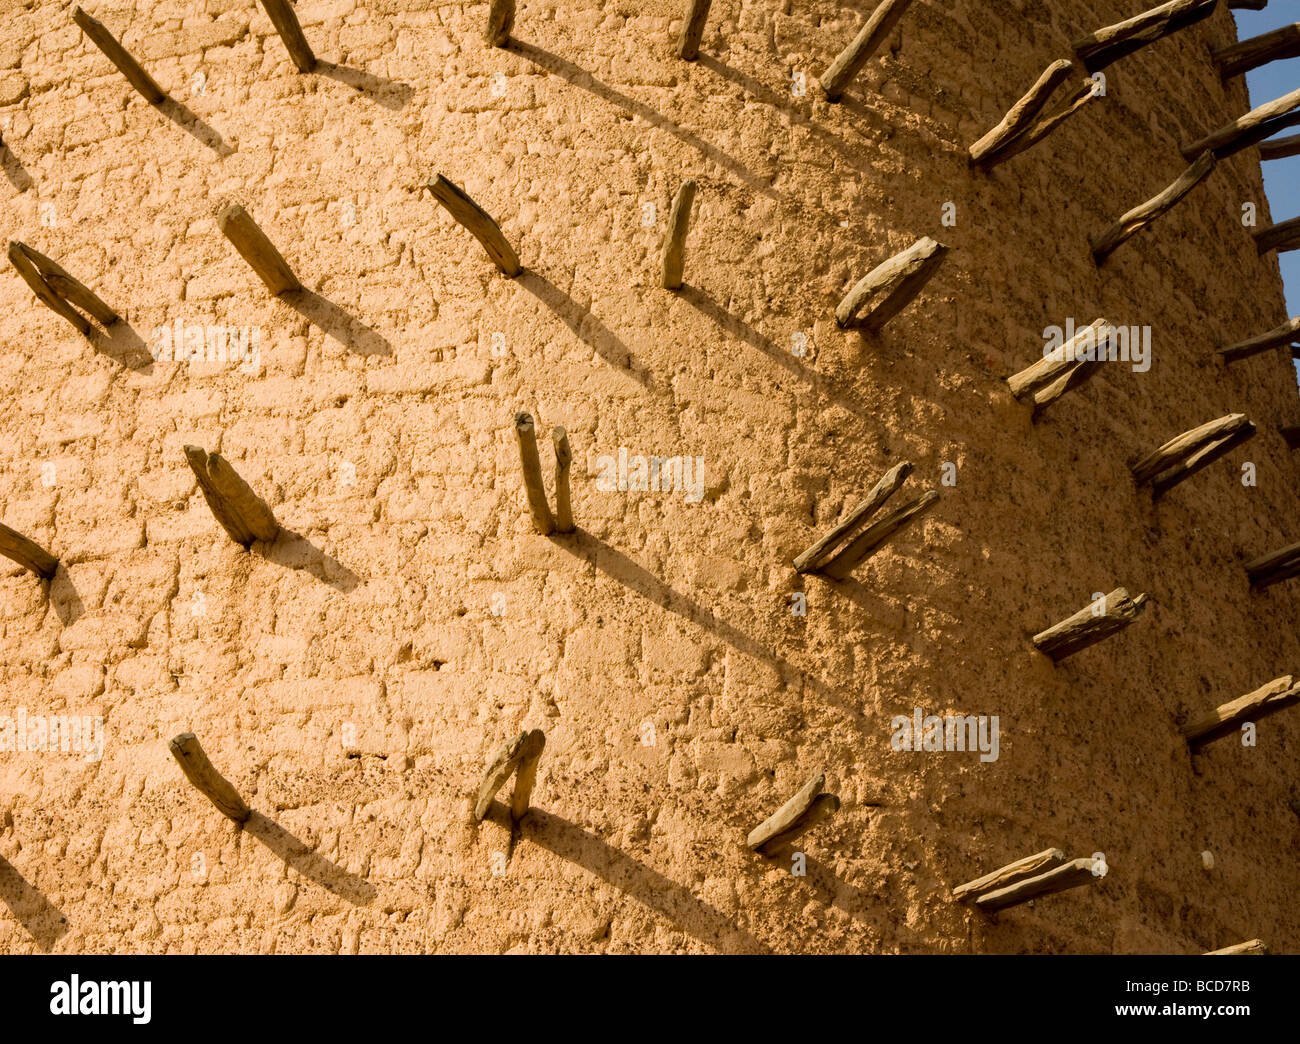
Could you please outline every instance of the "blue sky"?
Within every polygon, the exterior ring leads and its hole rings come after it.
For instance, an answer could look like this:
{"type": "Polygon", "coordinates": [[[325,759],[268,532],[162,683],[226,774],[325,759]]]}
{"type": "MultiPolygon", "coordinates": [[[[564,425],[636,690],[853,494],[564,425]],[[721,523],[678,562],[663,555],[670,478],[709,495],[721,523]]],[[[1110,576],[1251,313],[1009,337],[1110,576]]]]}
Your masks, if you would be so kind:
{"type": "MultiPolygon", "coordinates": [[[[1278,223],[1300,215],[1300,155],[1263,163],[1264,181],[1273,220],[1278,223]]],[[[1272,62],[1247,74],[1252,108],[1300,87],[1300,58],[1272,62]]],[[[1240,40],[1252,37],[1300,20],[1300,4],[1292,0],[1271,0],[1265,10],[1258,12],[1242,10],[1234,11],[1240,40]]],[[[1300,314],[1300,250],[1278,254],[1286,289],[1289,316],[1300,314]]],[[[1300,133],[1300,127],[1291,127],[1279,133],[1278,138],[1300,133]]]]}

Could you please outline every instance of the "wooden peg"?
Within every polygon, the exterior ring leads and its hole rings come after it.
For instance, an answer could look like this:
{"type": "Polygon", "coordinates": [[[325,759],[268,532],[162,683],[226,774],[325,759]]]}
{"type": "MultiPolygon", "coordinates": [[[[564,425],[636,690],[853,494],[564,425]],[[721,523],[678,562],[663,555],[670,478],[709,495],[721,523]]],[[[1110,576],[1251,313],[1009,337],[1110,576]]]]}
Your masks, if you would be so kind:
{"type": "Polygon", "coordinates": [[[73,19],[91,41],[107,56],[133,87],[151,104],[157,105],[166,99],[167,95],[138,62],[118,41],[104,25],[76,6],[73,10],[73,19]]]}
{"type": "Polygon", "coordinates": [[[287,292],[302,290],[302,286],[283,257],[242,206],[232,203],[221,208],[216,217],[218,227],[275,297],[287,292]]]}
{"type": "Polygon", "coordinates": [[[515,429],[528,504],[535,528],[543,535],[550,535],[556,527],[547,499],[541,471],[533,418],[529,414],[521,412],[515,416],[515,429]]]}
{"type": "Polygon", "coordinates": [[[1026,129],[1020,132],[992,152],[984,156],[976,165],[980,169],[987,171],[1028,150],[1041,141],[1071,116],[1093,100],[1104,96],[1098,84],[1090,79],[1085,79],[1051,114],[1041,115],[1026,129]]]}
{"type": "Polygon", "coordinates": [[[169,748],[188,780],[225,815],[237,823],[245,822],[251,815],[251,810],[234,787],[215,769],[193,733],[185,732],[169,740],[169,748]]]}
{"type": "Polygon", "coordinates": [[[1226,80],[1246,73],[1270,62],[1300,56],[1300,22],[1212,51],[1211,57],[1222,79],[1226,80]]]}
{"type": "Polygon", "coordinates": [[[1300,340],[1300,315],[1263,334],[1219,349],[1215,353],[1227,364],[1300,340]]]}
{"type": "Polygon", "coordinates": [[[881,0],[853,40],[839,55],[822,76],[820,81],[828,99],[833,102],[838,100],[866,63],[887,39],[913,0],[881,0]]]}
{"type": "Polygon", "coordinates": [[[1181,29],[1201,21],[1213,13],[1218,0],[1171,0],[1119,23],[1098,30],[1074,41],[1071,47],[1090,73],[1103,69],[1119,59],[1181,29]]]}
{"type": "Polygon", "coordinates": [[[1274,679],[1252,692],[1217,707],[1207,715],[1183,727],[1181,731],[1189,746],[1194,749],[1205,744],[1238,732],[1242,724],[1256,721],[1282,710],[1300,701],[1300,686],[1296,685],[1291,675],[1274,679]]]}
{"type": "Polygon", "coordinates": [[[58,558],[25,536],[0,522],[0,554],[10,559],[27,570],[44,579],[50,579],[55,573],[59,562],[58,558]]]}
{"type": "Polygon", "coordinates": [[[1026,902],[1033,899],[1079,886],[1098,883],[1108,870],[1106,862],[1089,857],[1070,860],[1043,873],[983,894],[974,900],[978,908],[987,912],[993,912],[1026,902]]]}
{"type": "Polygon", "coordinates": [[[1000,889],[1037,875],[1043,871],[1061,865],[1067,858],[1061,849],[1051,848],[1033,855],[1022,858],[981,877],[952,888],[952,897],[959,900],[974,899],[981,895],[1000,889]]]}
{"type": "Polygon", "coordinates": [[[90,335],[92,328],[89,322],[77,309],[87,312],[105,328],[117,322],[119,316],[83,284],[72,277],[51,259],[23,243],[10,240],[7,253],[10,262],[40,301],[86,336],[90,335]]]}
{"type": "Polygon", "coordinates": [[[505,47],[508,43],[513,26],[516,10],[515,0],[491,0],[487,24],[485,32],[485,38],[490,45],[498,47],[505,47]]]}
{"type": "Polygon", "coordinates": [[[259,0],[278,34],[285,45],[294,64],[301,73],[310,73],[315,69],[317,61],[303,33],[293,8],[288,0],[259,0]]]}
{"type": "Polygon", "coordinates": [[[1262,255],[1271,251],[1284,252],[1300,249],[1300,216],[1260,229],[1252,231],[1258,254],[1262,255]]]}
{"type": "Polygon", "coordinates": [[[1262,141],[1282,129],[1300,122],[1300,116],[1294,112],[1300,105],[1300,87],[1289,93],[1254,109],[1203,138],[1183,146],[1181,151],[1186,159],[1190,160],[1211,149],[1219,160],[1262,141]]]}
{"type": "Polygon", "coordinates": [[[712,0],[688,0],[688,5],[680,37],[678,51],[680,58],[690,61],[696,60],[712,0]]]}
{"type": "Polygon", "coordinates": [[[669,229],[662,252],[662,285],[669,290],[678,290],[682,286],[685,242],[688,233],[692,206],[696,191],[696,182],[691,178],[682,183],[673,202],[669,218],[669,229]]]}
{"type": "Polygon", "coordinates": [[[770,817],[749,833],[746,843],[750,849],[769,857],[779,854],[787,845],[819,823],[837,812],[841,802],[836,795],[821,792],[826,780],[824,774],[818,774],[770,817]]]}
{"type": "Polygon", "coordinates": [[[212,513],[234,541],[247,548],[255,541],[273,542],[280,531],[280,526],[269,507],[218,453],[209,453],[195,445],[185,445],[184,451],[187,462],[195,475],[202,493],[212,513]]]}
{"type": "Polygon", "coordinates": [[[824,576],[837,581],[845,580],[857,566],[869,558],[898,532],[910,524],[938,501],[940,493],[930,489],[916,499],[885,516],[865,529],[819,569],[824,576]]]}
{"type": "Polygon", "coordinates": [[[1259,557],[1248,562],[1245,567],[1250,584],[1254,589],[1261,590],[1274,584],[1300,575],[1300,543],[1294,543],[1277,551],[1259,557]]]}
{"type": "Polygon", "coordinates": [[[1269,955],[1269,950],[1266,944],[1260,939],[1253,939],[1220,949],[1207,952],[1203,955],[1269,955]]]}
{"type": "Polygon", "coordinates": [[[557,426],[552,433],[556,462],[555,485],[555,496],[556,504],[555,519],[556,531],[563,533],[573,532],[575,528],[571,504],[570,481],[570,472],[572,453],[565,428],[557,426]]]}
{"type": "Polygon", "coordinates": [[[1170,440],[1151,453],[1130,465],[1138,486],[1151,484],[1155,497],[1159,496],[1253,436],[1257,430],[1244,414],[1231,414],[1206,423],[1170,440]]]}
{"type": "Polygon", "coordinates": [[[1009,389],[1018,400],[1033,406],[1035,418],[1052,403],[1093,376],[1104,362],[1114,354],[1115,328],[1103,317],[1077,331],[1070,340],[1008,379],[1009,389]]]}
{"type": "Polygon", "coordinates": [[[949,248],[928,237],[922,237],[908,249],[894,256],[872,270],[852,287],[836,309],[837,324],[842,328],[858,327],[871,332],[877,331],[911,302],[933,276],[944,259],[949,248]],[[879,300],[859,318],[859,314],[875,296],[879,300]]]}
{"type": "Polygon", "coordinates": [[[496,751],[486,769],[477,792],[474,810],[475,821],[483,821],[496,795],[512,774],[518,773],[511,801],[511,819],[517,823],[527,811],[539,761],[545,742],[545,737],[541,730],[522,731],[515,739],[506,742],[496,751]]]}
{"type": "Polygon", "coordinates": [[[1074,67],[1072,61],[1061,59],[1050,64],[1030,89],[1007,113],[999,123],[968,149],[971,165],[989,168],[997,153],[1008,146],[1016,137],[1030,128],[1039,116],[1058,87],[1068,79],[1074,67]]]}
{"type": "Polygon", "coordinates": [[[1259,156],[1261,161],[1266,161],[1287,158],[1300,154],[1300,134],[1289,137],[1262,141],[1259,146],[1259,156]]]}
{"type": "Polygon", "coordinates": [[[439,173],[427,186],[435,198],[453,218],[477,238],[493,261],[504,274],[511,277],[519,274],[522,270],[517,254],[507,241],[496,222],[472,199],[460,188],[439,173]]]}
{"type": "Polygon", "coordinates": [[[1101,599],[1100,612],[1096,603],[1089,605],[1071,616],[1034,636],[1031,641],[1039,650],[1058,662],[1114,634],[1128,626],[1143,613],[1149,596],[1142,593],[1132,599],[1123,587],[1114,590],[1101,599]]]}
{"type": "Polygon", "coordinates": [[[1099,265],[1120,245],[1170,209],[1211,173],[1217,162],[1214,152],[1206,149],[1179,178],[1156,196],[1125,213],[1118,221],[1092,240],[1091,245],[1094,261],[1099,265]]]}
{"type": "Polygon", "coordinates": [[[865,500],[858,504],[844,521],[836,525],[831,531],[794,559],[793,564],[797,572],[804,573],[816,570],[827,558],[861,523],[873,515],[901,486],[913,469],[912,462],[900,462],[888,471],[869,492],[865,500]]]}

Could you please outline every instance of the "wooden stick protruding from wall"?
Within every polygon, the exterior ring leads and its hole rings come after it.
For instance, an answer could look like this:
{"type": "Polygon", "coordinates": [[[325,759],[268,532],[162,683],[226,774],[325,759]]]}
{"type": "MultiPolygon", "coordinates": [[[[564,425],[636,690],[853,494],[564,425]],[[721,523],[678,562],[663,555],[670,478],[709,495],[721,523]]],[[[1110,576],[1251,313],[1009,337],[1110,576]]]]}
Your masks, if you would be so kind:
{"type": "Polygon", "coordinates": [[[555,531],[556,525],[548,502],[542,475],[533,418],[530,414],[521,412],[515,415],[514,427],[520,456],[522,474],[530,512],[535,529],[544,536],[555,531]]]}
{"type": "Polygon", "coordinates": [[[1032,641],[1036,648],[1058,662],[1126,628],[1142,614],[1149,599],[1145,593],[1130,597],[1126,589],[1121,586],[1064,620],[1033,636],[1032,641]]]}
{"type": "Polygon", "coordinates": [[[1300,115],[1294,111],[1300,106],[1300,87],[1293,91],[1256,108],[1200,139],[1183,146],[1181,150],[1185,158],[1190,161],[1207,150],[1213,151],[1218,159],[1222,159],[1262,141],[1282,129],[1300,123],[1300,115]]]}
{"type": "Polygon", "coordinates": [[[1008,378],[1009,388],[1015,399],[1033,406],[1035,418],[1052,403],[1093,376],[1107,359],[1118,352],[1115,344],[1117,329],[1106,319],[1100,318],[1080,329],[1066,342],[1045,354],[1043,358],[1008,378]]]}
{"type": "Polygon", "coordinates": [[[1105,875],[1108,868],[1104,861],[1091,857],[1084,857],[1070,860],[1043,873],[1017,881],[1004,887],[981,894],[974,900],[978,908],[987,912],[994,912],[1044,896],[1080,886],[1098,883],[1105,875]]]}
{"type": "Polygon", "coordinates": [[[539,729],[519,733],[517,737],[503,744],[495,753],[485,771],[476,794],[474,820],[481,822],[486,815],[496,795],[513,773],[516,778],[510,802],[511,820],[517,824],[527,812],[540,758],[545,745],[545,734],[539,729]]]}
{"type": "Polygon", "coordinates": [[[213,514],[232,539],[246,549],[256,541],[271,542],[275,540],[281,528],[270,508],[235,471],[219,453],[209,453],[196,445],[184,445],[184,453],[188,464],[195,475],[204,498],[213,514]]]}
{"type": "Polygon", "coordinates": [[[294,64],[301,73],[310,73],[316,68],[317,61],[303,33],[293,7],[288,0],[258,0],[261,4],[283,42],[294,64]]]}
{"type": "Polygon", "coordinates": [[[1246,73],[1270,62],[1300,56],[1300,23],[1294,23],[1213,51],[1211,57],[1222,79],[1226,80],[1246,73]]]}
{"type": "Polygon", "coordinates": [[[167,95],[155,81],[102,23],[90,16],[80,6],[74,6],[72,14],[75,22],[92,42],[101,50],[128,81],[150,104],[157,105],[166,99],[167,95]]]}
{"type": "Polygon", "coordinates": [[[1099,93],[1094,82],[1086,80],[1053,114],[1046,116],[1042,114],[1052,96],[1075,68],[1070,60],[1061,59],[1048,66],[1028,92],[1012,107],[998,124],[969,148],[968,153],[971,165],[984,170],[988,170],[1020,153],[1040,141],[1057,126],[1099,93]]]}
{"type": "Polygon", "coordinates": [[[801,573],[813,571],[827,560],[831,553],[864,521],[876,512],[900,487],[913,470],[913,463],[905,461],[895,465],[873,486],[864,500],[857,505],[845,520],[839,523],[809,548],[795,558],[793,564],[796,570],[801,573]]]}
{"type": "Polygon", "coordinates": [[[948,248],[929,237],[922,237],[906,250],[888,259],[859,280],[848,292],[836,308],[836,321],[841,328],[860,328],[870,332],[877,331],[911,302],[934,275],[945,258],[948,248]],[[872,298],[878,299],[874,305],[867,307],[872,298]]]}
{"type": "Polygon", "coordinates": [[[83,284],[72,277],[54,261],[22,242],[10,240],[7,255],[10,262],[40,301],[71,324],[86,337],[92,332],[91,324],[77,309],[86,312],[106,328],[117,322],[119,315],[83,284]]]}
{"type": "Polygon", "coordinates": [[[697,58],[712,0],[689,0],[678,47],[678,56],[687,61],[692,61],[697,58]]]}
{"type": "Polygon", "coordinates": [[[825,776],[819,773],[766,820],[749,833],[746,844],[749,848],[767,857],[778,855],[793,841],[819,823],[836,813],[840,807],[840,800],[836,795],[823,792],[825,776]]]}
{"type": "Polygon", "coordinates": [[[242,206],[235,203],[228,203],[219,210],[216,218],[218,227],[246,262],[274,296],[302,290],[302,285],[279,251],[242,206]]]}
{"type": "Polygon", "coordinates": [[[1242,724],[1259,720],[1300,702],[1300,689],[1291,675],[1274,679],[1250,693],[1217,707],[1207,715],[1188,724],[1181,729],[1182,735],[1193,749],[1239,731],[1242,724]]]}
{"type": "Polygon", "coordinates": [[[434,197],[454,219],[478,239],[492,260],[503,273],[511,277],[518,275],[522,270],[518,255],[508,242],[496,221],[492,218],[461,188],[439,173],[426,185],[434,197]]]}
{"type": "Polygon", "coordinates": [[[1282,252],[1300,249],[1300,216],[1270,226],[1266,228],[1253,230],[1252,235],[1255,241],[1258,254],[1262,255],[1271,251],[1282,252]]]}
{"type": "Polygon", "coordinates": [[[1119,246],[1160,216],[1168,211],[1213,171],[1217,162],[1214,152],[1206,149],[1182,175],[1159,194],[1127,212],[1114,224],[1092,239],[1091,244],[1094,261],[1099,265],[1119,246]]]}
{"type": "Polygon", "coordinates": [[[572,458],[572,453],[566,430],[561,426],[557,426],[551,431],[556,461],[555,484],[555,498],[556,504],[554,516],[556,531],[563,533],[571,533],[576,529],[571,504],[570,473],[572,458]]]}
{"type": "Polygon", "coordinates": [[[676,290],[682,286],[683,276],[685,243],[690,223],[691,211],[696,192],[696,183],[694,179],[687,179],[681,185],[673,201],[668,222],[668,232],[662,252],[662,284],[665,289],[676,290]]]}
{"type": "Polygon", "coordinates": [[[1254,424],[1243,414],[1231,414],[1206,423],[1179,435],[1130,465],[1138,486],[1151,485],[1154,496],[1158,497],[1253,436],[1256,431],[1254,424]]]}
{"type": "Polygon", "coordinates": [[[1215,354],[1227,364],[1286,345],[1293,343],[1300,339],[1300,316],[1296,316],[1276,328],[1258,336],[1218,349],[1215,354]]]}
{"type": "Polygon", "coordinates": [[[169,749],[190,782],[226,816],[237,823],[244,823],[251,815],[251,810],[235,788],[215,769],[193,733],[186,732],[178,735],[169,741],[169,749]]]}
{"type": "Polygon", "coordinates": [[[1290,137],[1261,141],[1259,145],[1259,155],[1261,162],[1266,161],[1287,158],[1300,154],[1300,135],[1294,135],[1290,137]]]}
{"type": "Polygon", "coordinates": [[[866,63],[887,39],[913,0],[880,0],[855,38],[839,55],[822,76],[820,81],[828,99],[833,102],[838,100],[866,63]]]}
{"type": "Polygon", "coordinates": [[[1075,40],[1072,44],[1072,48],[1091,74],[1160,39],[1211,16],[1218,0],[1167,0],[1169,1],[1124,21],[1101,29],[1075,40]]]}
{"type": "Polygon", "coordinates": [[[1271,553],[1261,556],[1246,563],[1245,568],[1252,588],[1259,590],[1300,575],[1300,543],[1294,543],[1271,553]]]}
{"type": "Polygon", "coordinates": [[[1207,951],[1205,955],[1268,955],[1270,951],[1267,945],[1261,939],[1253,939],[1212,951],[1207,951]]]}
{"type": "Polygon", "coordinates": [[[490,0],[489,14],[484,36],[486,40],[490,45],[498,47],[505,47],[509,40],[513,27],[516,11],[516,5],[515,0],[490,0]]]}
{"type": "Polygon", "coordinates": [[[951,894],[957,900],[975,899],[984,894],[1001,889],[1018,882],[1038,875],[1046,870],[1057,867],[1066,861],[1065,853],[1061,849],[1051,848],[1017,860],[981,877],[954,887],[951,894]]]}
{"type": "Polygon", "coordinates": [[[59,563],[58,558],[22,534],[0,522],[0,554],[41,578],[48,579],[54,576],[59,563]]]}

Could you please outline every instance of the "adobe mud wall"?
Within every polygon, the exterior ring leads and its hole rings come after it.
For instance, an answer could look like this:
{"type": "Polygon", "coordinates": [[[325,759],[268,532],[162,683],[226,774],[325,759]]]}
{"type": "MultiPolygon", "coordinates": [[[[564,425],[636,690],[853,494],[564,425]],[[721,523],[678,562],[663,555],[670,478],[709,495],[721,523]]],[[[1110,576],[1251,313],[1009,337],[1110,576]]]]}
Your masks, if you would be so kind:
{"type": "Polygon", "coordinates": [[[1080,34],[1136,13],[1138,0],[916,0],[891,42],[834,106],[815,85],[874,4],[715,1],[696,63],[675,57],[681,1],[522,3],[509,50],[483,43],[486,3],[302,1],[297,10],[322,69],[301,75],[253,1],[90,6],[184,110],[149,108],[55,3],[6,2],[0,48],[5,234],[48,254],[125,316],[130,328],[95,347],[37,301],[11,268],[0,274],[0,519],[59,554],[64,567],[48,586],[7,563],[0,570],[0,713],[103,715],[103,754],[0,753],[0,951],[13,952],[749,951],[1193,953],[1260,936],[1276,951],[1300,950],[1295,711],[1261,722],[1256,748],[1226,740],[1191,759],[1177,724],[1300,666],[1295,584],[1251,593],[1241,563],[1295,540],[1297,467],[1276,427],[1300,422],[1295,376],[1284,351],[1215,369],[1209,353],[1286,319],[1278,267],[1240,224],[1244,201],[1270,220],[1254,148],[1227,160],[1183,203],[1096,268],[1087,240],[1184,171],[1178,147],[1251,108],[1240,79],[1221,86],[1207,52],[1236,38],[1227,9],[1108,68],[1108,90],[1043,144],[986,175],[969,171],[966,150],[1080,34]],[[1004,381],[1042,354],[1044,327],[1101,317],[1153,329],[1149,372],[1113,364],[1034,423],[1004,381]],[[789,563],[901,459],[916,463],[908,490],[940,489],[939,504],[842,585],[796,575],[789,563]],[[949,899],[951,886],[1047,846],[1108,859],[1104,881],[989,918],[949,899]],[[952,247],[946,263],[915,303],[873,338],[837,328],[832,311],[851,281],[925,234],[952,247]],[[570,433],[578,535],[547,539],[531,531],[511,424],[518,409],[570,433]],[[201,498],[180,447],[221,450],[294,535],[248,553],[227,539],[201,498]],[[1154,504],[1125,465],[1181,431],[1233,411],[1255,420],[1257,437],[1154,504]],[[532,812],[514,846],[498,820],[472,825],[470,801],[490,751],[525,727],[547,733],[532,812]],[[744,836],[819,770],[844,806],[806,838],[807,876],[745,850],[744,836]],[[1028,637],[1119,585],[1151,595],[1146,615],[1118,636],[1053,668],[1028,637]],[[1000,757],[891,751],[891,719],[916,709],[1000,716],[1000,757]],[[293,304],[272,298],[215,227],[224,201],[244,204],[312,293],[293,304]],[[441,171],[497,217],[526,269],[507,280],[420,186],[441,171]],[[599,457],[703,456],[704,496],[601,491],[599,457]],[[156,327],[256,329],[258,365],[154,361],[156,327]],[[183,779],[166,740],[189,729],[262,819],[238,830],[183,779]],[[659,255],[672,196],[686,177],[700,184],[680,294],[659,287],[659,255]]]}

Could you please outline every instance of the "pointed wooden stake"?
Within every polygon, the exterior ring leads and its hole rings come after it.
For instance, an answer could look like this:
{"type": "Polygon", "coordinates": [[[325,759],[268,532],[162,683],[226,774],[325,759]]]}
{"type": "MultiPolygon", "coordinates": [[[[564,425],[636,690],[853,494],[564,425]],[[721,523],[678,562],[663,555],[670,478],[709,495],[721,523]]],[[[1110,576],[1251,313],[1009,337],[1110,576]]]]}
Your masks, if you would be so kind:
{"type": "Polygon", "coordinates": [[[84,12],[80,7],[73,8],[73,19],[91,41],[107,56],[133,87],[151,104],[159,104],[168,96],[133,56],[129,54],[105,26],[84,12]]]}
{"type": "Polygon", "coordinates": [[[1083,885],[1094,884],[1100,881],[1107,871],[1107,864],[1089,857],[1071,860],[1044,873],[981,895],[974,900],[979,909],[988,912],[1004,909],[1040,897],[1083,885]]]}
{"type": "Polygon", "coordinates": [[[1214,420],[1182,434],[1167,442],[1151,453],[1130,465],[1138,486],[1150,484],[1156,498],[1253,436],[1257,430],[1244,414],[1232,414],[1214,420]]]}
{"type": "Polygon", "coordinates": [[[55,573],[59,562],[58,558],[28,538],[4,524],[0,523],[0,554],[10,559],[19,565],[43,579],[50,579],[55,573]]]}
{"type": "Polygon", "coordinates": [[[898,532],[910,524],[938,501],[940,493],[930,489],[916,499],[885,516],[865,529],[841,551],[819,568],[819,572],[833,580],[840,581],[846,579],[856,567],[869,558],[898,532]]]}
{"type": "Polygon", "coordinates": [[[747,844],[750,849],[769,857],[779,854],[785,847],[807,831],[839,810],[841,801],[835,795],[821,792],[825,782],[825,774],[817,774],[775,813],[752,831],[747,838],[747,844]]]}
{"type": "Polygon", "coordinates": [[[520,412],[515,416],[515,428],[526,494],[534,526],[541,535],[550,535],[556,528],[547,499],[541,471],[533,418],[529,414],[520,412]]]}
{"type": "Polygon", "coordinates": [[[1211,56],[1222,78],[1226,80],[1243,74],[1275,60],[1287,59],[1300,56],[1300,23],[1295,23],[1214,51],[1211,56]]]}
{"type": "Polygon", "coordinates": [[[669,290],[678,290],[682,286],[685,242],[689,226],[692,206],[696,191],[696,182],[691,178],[682,183],[673,202],[669,219],[669,229],[662,253],[662,285],[669,290]]]}
{"type": "Polygon", "coordinates": [[[1261,556],[1247,563],[1245,567],[1251,586],[1256,589],[1263,589],[1274,584],[1300,575],[1300,542],[1287,546],[1275,552],[1261,556]]]}
{"type": "Polygon", "coordinates": [[[951,894],[957,900],[974,899],[981,895],[1000,889],[1037,875],[1043,871],[1060,865],[1066,861],[1065,853],[1061,849],[1050,848],[1033,855],[1025,857],[979,878],[954,887],[951,894]]]}
{"type": "Polygon", "coordinates": [[[10,262],[42,303],[70,323],[85,336],[90,336],[92,327],[85,317],[78,312],[77,307],[88,313],[106,329],[118,320],[119,316],[83,284],[72,277],[51,259],[23,243],[10,240],[7,255],[10,262]]]}
{"type": "Polygon", "coordinates": [[[485,38],[490,45],[498,47],[505,47],[509,40],[513,26],[516,10],[515,0],[490,0],[490,5],[487,26],[485,32],[485,38]]]}
{"type": "Polygon", "coordinates": [[[504,274],[511,277],[519,274],[522,270],[517,254],[507,241],[496,222],[460,188],[439,173],[427,186],[435,198],[455,220],[473,234],[483,246],[491,259],[504,274]]]}
{"type": "Polygon", "coordinates": [[[1276,348],[1292,343],[1300,339],[1300,316],[1289,320],[1280,326],[1261,335],[1217,350],[1216,354],[1227,364],[1276,348]]]}
{"type": "Polygon", "coordinates": [[[851,288],[836,309],[836,321],[841,328],[858,327],[870,332],[877,331],[911,302],[933,276],[944,259],[949,248],[928,237],[922,237],[911,247],[874,268],[851,288]],[[859,314],[874,296],[879,300],[859,318],[859,314]]]}
{"type": "Polygon", "coordinates": [[[1252,235],[1256,243],[1258,254],[1262,255],[1271,251],[1284,252],[1300,249],[1300,216],[1262,229],[1253,230],[1252,235]]]}
{"type": "Polygon", "coordinates": [[[1256,108],[1203,138],[1183,146],[1181,150],[1185,158],[1190,161],[1208,149],[1213,151],[1218,159],[1222,159],[1264,140],[1283,128],[1300,123],[1300,115],[1294,112],[1300,105],[1300,87],[1290,93],[1256,108]]]}
{"type": "Polygon", "coordinates": [[[828,99],[833,102],[838,100],[866,63],[886,40],[910,5],[913,0],[881,0],[855,38],[840,54],[822,76],[820,81],[828,99]]]}
{"type": "Polygon", "coordinates": [[[1266,944],[1260,939],[1253,939],[1220,949],[1208,952],[1203,955],[1269,955],[1269,950],[1266,944]]]}
{"type": "Polygon", "coordinates": [[[187,462],[197,479],[201,491],[212,513],[234,541],[248,549],[254,541],[273,542],[280,531],[280,525],[267,505],[218,453],[209,453],[195,445],[185,445],[184,450],[187,462]]]}
{"type": "Polygon", "coordinates": [[[302,290],[302,285],[278,250],[242,206],[232,203],[221,208],[216,217],[218,227],[275,297],[287,292],[302,290]]]}
{"type": "Polygon", "coordinates": [[[1300,154],[1300,134],[1284,138],[1262,141],[1259,146],[1260,161],[1266,161],[1287,158],[1300,154]]]}
{"type": "Polygon", "coordinates": [[[900,462],[887,472],[868,493],[866,499],[857,505],[846,519],[834,527],[813,545],[794,559],[793,564],[797,572],[804,573],[816,570],[827,558],[860,524],[876,512],[901,486],[913,469],[912,462],[900,462]]]}
{"type": "Polygon", "coordinates": [[[1128,626],[1143,613],[1149,596],[1142,593],[1132,599],[1123,587],[1114,590],[1102,598],[1099,605],[1095,602],[1055,625],[1033,636],[1032,641],[1036,648],[1058,662],[1114,634],[1128,626]]]}
{"type": "Polygon", "coordinates": [[[679,42],[678,53],[683,60],[692,61],[697,58],[700,44],[711,4],[711,0],[688,0],[688,6],[679,42]]]}
{"type": "Polygon", "coordinates": [[[1218,0],[1168,0],[1170,1],[1120,23],[1103,28],[1074,41],[1072,47],[1090,73],[1103,69],[1119,59],[1179,30],[1209,17],[1214,10],[1218,0]]]}
{"type": "Polygon", "coordinates": [[[1205,744],[1238,732],[1243,723],[1257,721],[1286,708],[1300,701],[1300,688],[1288,674],[1275,679],[1252,692],[1217,707],[1207,715],[1183,727],[1181,731],[1189,746],[1194,749],[1205,744]]]}
{"type": "Polygon", "coordinates": [[[301,73],[310,73],[315,69],[317,61],[302,31],[296,15],[289,0],[259,0],[278,34],[284,43],[293,63],[301,73]]]}
{"type": "Polygon", "coordinates": [[[557,532],[566,533],[572,532],[576,529],[572,513],[570,487],[570,469],[572,458],[572,453],[565,429],[558,426],[553,429],[552,436],[556,460],[555,489],[556,508],[555,513],[555,524],[557,532]]]}
{"type": "Polygon", "coordinates": [[[233,786],[213,766],[193,733],[186,732],[179,735],[169,741],[169,748],[189,781],[225,815],[237,823],[245,822],[251,815],[251,810],[233,786]]]}
{"type": "Polygon", "coordinates": [[[483,821],[496,795],[512,774],[518,773],[510,804],[511,818],[516,824],[527,812],[541,754],[545,744],[544,732],[537,729],[520,733],[517,737],[498,748],[486,769],[477,792],[474,810],[475,821],[483,821]]]}
{"type": "Polygon", "coordinates": [[[1207,149],[1178,179],[1156,196],[1127,212],[1113,225],[1091,241],[1094,261],[1099,265],[1121,244],[1170,209],[1211,173],[1216,164],[1215,154],[1207,149]]]}
{"type": "Polygon", "coordinates": [[[1052,403],[1093,376],[1107,360],[1117,353],[1115,328],[1103,317],[1077,331],[1070,340],[1008,379],[1009,389],[1017,399],[1033,406],[1035,419],[1052,403]]]}

